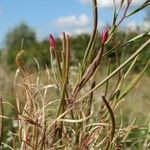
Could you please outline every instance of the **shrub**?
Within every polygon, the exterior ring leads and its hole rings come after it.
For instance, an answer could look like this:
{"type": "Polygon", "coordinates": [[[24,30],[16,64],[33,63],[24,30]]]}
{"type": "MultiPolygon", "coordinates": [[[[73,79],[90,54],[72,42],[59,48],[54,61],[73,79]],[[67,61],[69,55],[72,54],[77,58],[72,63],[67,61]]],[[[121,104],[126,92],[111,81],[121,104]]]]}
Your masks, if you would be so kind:
{"type": "MultiPolygon", "coordinates": [[[[147,135],[147,129],[142,130],[135,127],[135,120],[128,126],[124,127],[122,124],[116,125],[115,112],[126,96],[136,84],[142,76],[149,64],[149,60],[139,74],[129,83],[125,84],[128,77],[140,54],[150,42],[150,38],[139,46],[133,53],[124,60],[121,60],[119,54],[119,50],[134,42],[138,39],[149,35],[149,33],[145,33],[137,36],[122,44],[114,45],[110,50],[106,52],[105,49],[108,43],[112,41],[119,26],[125,18],[137,12],[149,4],[148,0],[141,6],[130,14],[126,14],[132,1],[127,1],[125,8],[123,6],[123,1],[120,2],[120,8],[124,8],[124,13],[120,20],[115,8],[113,24],[109,29],[107,28],[102,31],[101,37],[97,38],[97,32],[98,12],[97,1],[93,0],[93,6],[94,18],[93,31],[81,62],[71,65],[71,51],[70,38],[68,34],[63,33],[62,39],[62,51],[57,51],[55,40],[51,34],[49,38],[51,62],[51,69],[47,68],[46,71],[47,75],[44,75],[44,71],[40,71],[38,61],[37,62],[38,73],[31,74],[29,70],[23,62],[21,58],[24,51],[22,50],[16,55],[16,63],[18,67],[14,81],[14,89],[16,97],[16,113],[17,117],[12,119],[19,121],[18,122],[17,132],[12,133],[13,139],[13,145],[11,145],[15,150],[16,146],[20,149],[119,149],[133,146],[139,140],[134,138],[136,134],[141,135],[147,135]],[[111,71],[111,59],[108,60],[107,75],[100,81],[95,77],[100,75],[101,60],[111,52],[115,52],[115,56],[116,64],[115,68],[111,71]],[[96,39],[100,42],[99,50],[94,51],[96,39]],[[103,90],[103,94],[99,93],[103,90]]],[[[148,147],[148,141],[146,137],[140,143],[144,143],[141,148],[148,147]]]]}

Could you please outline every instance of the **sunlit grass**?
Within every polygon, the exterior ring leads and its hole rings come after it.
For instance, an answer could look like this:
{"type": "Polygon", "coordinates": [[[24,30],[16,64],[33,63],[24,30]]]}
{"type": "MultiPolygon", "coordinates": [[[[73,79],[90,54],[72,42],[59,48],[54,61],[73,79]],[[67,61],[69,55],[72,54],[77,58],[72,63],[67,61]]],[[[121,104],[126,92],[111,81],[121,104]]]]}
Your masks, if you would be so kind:
{"type": "Polygon", "coordinates": [[[144,74],[149,65],[150,61],[148,60],[138,73],[132,72],[135,65],[141,54],[150,43],[150,39],[148,39],[138,46],[133,53],[128,56],[127,58],[119,55],[119,50],[121,50],[129,44],[134,44],[135,41],[149,36],[149,32],[141,34],[121,44],[119,41],[106,52],[106,47],[109,42],[113,42],[115,38],[115,33],[120,25],[125,19],[141,10],[150,4],[148,0],[137,9],[128,14],[129,7],[132,1],[127,1],[126,7],[123,7],[123,0],[119,6],[124,12],[120,19],[118,18],[120,11],[115,6],[115,0],[114,4],[113,25],[109,28],[105,28],[100,35],[97,34],[98,12],[97,1],[93,0],[93,28],[90,39],[81,62],[72,64],[71,61],[71,43],[69,35],[64,32],[62,34],[62,46],[61,51],[57,49],[54,37],[50,34],[49,40],[50,48],[50,65],[44,70],[41,69],[38,60],[34,58],[36,69],[33,71],[24,63],[23,58],[25,51],[21,49],[16,56],[15,62],[18,68],[12,78],[9,78],[12,76],[3,70],[3,81],[1,85],[3,89],[2,92],[2,98],[0,102],[1,116],[1,132],[0,136],[1,148],[28,150],[59,149],[112,149],[131,148],[135,149],[148,148],[149,140],[149,116],[148,105],[149,93],[150,79],[144,74]],[[105,57],[112,52],[115,53],[115,63],[110,59],[105,57]],[[100,46],[95,51],[95,43],[99,39],[100,46]],[[3,127],[7,123],[12,124],[5,128],[3,127]],[[139,80],[144,77],[141,81],[139,80]]]}

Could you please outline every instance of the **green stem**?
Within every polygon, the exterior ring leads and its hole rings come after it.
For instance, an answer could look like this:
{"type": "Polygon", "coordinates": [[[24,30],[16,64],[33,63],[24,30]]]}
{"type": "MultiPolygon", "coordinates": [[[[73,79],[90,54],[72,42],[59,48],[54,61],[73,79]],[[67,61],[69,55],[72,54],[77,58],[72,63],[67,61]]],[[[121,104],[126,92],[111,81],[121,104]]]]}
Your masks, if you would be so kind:
{"type": "MultiPolygon", "coordinates": [[[[77,104],[83,100],[85,98],[91,93],[97,89],[105,83],[111,78],[119,71],[125,67],[129,62],[130,64],[130,60],[131,61],[138,55],[140,54],[138,53],[141,53],[145,47],[149,44],[150,44],[150,39],[148,40],[134,53],[125,61],[117,68],[105,78],[99,83],[91,90],[86,94],[78,99],[77,99],[75,104],[68,109],[57,118],[56,119],[55,121],[59,120],[61,118],[76,106],[74,105],[77,104]]],[[[54,123],[55,123],[54,121],[51,125],[54,123]]]]}
{"type": "Polygon", "coordinates": [[[110,105],[107,101],[105,97],[106,96],[102,96],[103,101],[105,104],[105,105],[107,108],[110,115],[112,124],[111,129],[110,140],[107,145],[106,148],[106,150],[108,150],[110,146],[111,142],[113,139],[115,132],[115,128],[116,126],[114,114],[112,109],[110,105]]]}
{"type": "Polygon", "coordinates": [[[97,30],[98,18],[98,11],[97,4],[97,0],[92,0],[93,8],[93,31],[91,35],[90,40],[86,49],[83,60],[83,73],[86,65],[86,59],[88,56],[90,50],[93,44],[96,34],[97,30]]]}
{"type": "Polygon", "coordinates": [[[91,77],[95,72],[98,66],[99,65],[102,58],[103,53],[104,49],[104,45],[102,45],[102,46],[98,53],[96,57],[93,61],[92,63],[88,68],[82,78],[78,85],[76,87],[73,94],[74,98],[75,98],[78,93],[84,85],[88,82],[91,77]]]}
{"type": "Polygon", "coordinates": [[[99,83],[90,91],[86,94],[77,100],[78,101],[79,101],[84,98],[88,96],[89,94],[97,89],[111,78],[119,71],[125,67],[129,62],[130,64],[130,60],[131,61],[138,55],[140,54],[138,53],[141,53],[145,47],[149,44],[150,44],[150,39],[148,40],[134,53],[125,61],[117,68],[105,78],[99,83]]]}

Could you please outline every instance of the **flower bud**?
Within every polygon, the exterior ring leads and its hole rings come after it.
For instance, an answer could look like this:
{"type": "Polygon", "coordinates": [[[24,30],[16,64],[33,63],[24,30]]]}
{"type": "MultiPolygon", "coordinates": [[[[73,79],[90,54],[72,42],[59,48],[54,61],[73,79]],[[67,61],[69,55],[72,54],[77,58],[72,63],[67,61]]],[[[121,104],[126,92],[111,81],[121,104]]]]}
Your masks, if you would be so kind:
{"type": "Polygon", "coordinates": [[[108,36],[108,30],[109,32],[108,28],[104,28],[101,35],[101,43],[104,44],[105,44],[106,40],[107,42],[108,36]]]}
{"type": "Polygon", "coordinates": [[[50,34],[49,37],[49,43],[51,48],[55,48],[55,41],[52,34],[50,34]]]}

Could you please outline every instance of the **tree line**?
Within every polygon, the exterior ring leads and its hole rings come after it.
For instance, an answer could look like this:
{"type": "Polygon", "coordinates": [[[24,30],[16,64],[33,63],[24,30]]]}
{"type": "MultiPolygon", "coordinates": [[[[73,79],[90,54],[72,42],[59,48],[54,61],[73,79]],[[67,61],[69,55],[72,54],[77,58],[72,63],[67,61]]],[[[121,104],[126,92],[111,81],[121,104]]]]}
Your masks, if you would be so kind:
{"type": "MultiPolygon", "coordinates": [[[[21,49],[25,50],[25,53],[23,57],[24,62],[31,68],[35,68],[36,64],[33,58],[36,58],[43,69],[47,66],[49,66],[50,62],[49,47],[48,38],[41,41],[37,41],[36,34],[33,29],[29,27],[26,23],[21,23],[12,30],[7,33],[5,39],[5,45],[4,49],[0,51],[1,58],[2,57],[4,52],[5,54],[6,59],[5,57],[6,62],[10,69],[11,70],[12,70],[16,69],[15,60],[16,55],[21,49]]],[[[71,36],[71,46],[72,56],[71,54],[72,60],[72,64],[80,62],[82,60],[84,52],[88,43],[90,36],[89,34],[80,34],[82,35],[71,36]]],[[[129,40],[133,37],[137,35],[139,31],[133,31],[129,33],[126,33],[126,31],[120,30],[115,34],[115,36],[106,46],[105,52],[111,50],[114,45],[119,45],[119,43],[124,43],[129,40]]],[[[126,58],[138,48],[145,40],[149,38],[148,36],[141,38],[133,43],[129,44],[126,48],[119,48],[117,52],[120,58],[126,58]]],[[[150,52],[147,47],[144,52],[139,58],[134,68],[135,71],[139,71],[144,65],[149,58],[150,54],[150,52]]],[[[110,57],[115,66],[115,64],[116,56],[115,51],[106,56],[103,61],[107,61],[110,57]]],[[[61,52],[62,46],[60,37],[55,39],[57,49],[58,51],[61,56],[61,52]]],[[[95,44],[95,50],[99,50],[100,44],[100,33],[97,33],[97,38],[95,44]]],[[[148,69],[147,72],[150,76],[150,69],[148,69]]]]}

